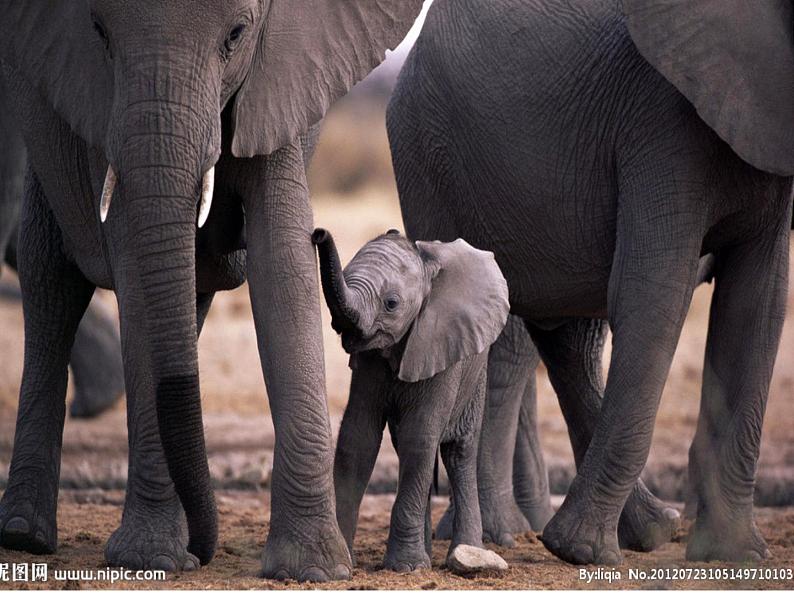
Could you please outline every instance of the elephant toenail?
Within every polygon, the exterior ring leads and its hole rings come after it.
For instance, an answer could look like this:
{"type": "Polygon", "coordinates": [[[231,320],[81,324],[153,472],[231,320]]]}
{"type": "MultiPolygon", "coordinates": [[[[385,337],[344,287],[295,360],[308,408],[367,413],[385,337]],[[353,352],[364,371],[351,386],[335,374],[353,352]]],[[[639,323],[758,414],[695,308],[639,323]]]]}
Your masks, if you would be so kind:
{"type": "Polygon", "coordinates": [[[762,555],[758,552],[754,550],[750,550],[746,552],[745,557],[744,556],[745,561],[757,562],[762,559],[762,555]]]}
{"type": "Polygon", "coordinates": [[[405,563],[398,563],[394,565],[394,571],[400,573],[408,573],[412,571],[412,570],[411,566],[405,563]]]}
{"type": "Polygon", "coordinates": [[[772,557],[771,551],[768,549],[766,549],[763,554],[763,558],[766,559],[768,559],[772,557]]]}
{"type": "Polygon", "coordinates": [[[188,555],[183,565],[183,571],[194,571],[200,568],[200,564],[197,558],[193,554],[188,554],[188,555]]]}
{"type": "Polygon", "coordinates": [[[150,565],[151,569],[164,571],[171,572],[176,571],[176,564],[172,558],[166,555],[161,554],[156,556],[151,560],[150,565]]]}
{"type": "Polygon", "coordinates": [[[282,568],[272,574],[272,579],[279,581],[285,581],[291,578],[288,570],[282,568]]]}
{"type": "Polygon", "coordinates": [[[339,580],[346,580],[350,579],[351,575],[351,569],[347,566],[342,564],[338,564],[334,569],[334,579],[339,580]]]}
{"type": "Polygon", "coordinates": [[[136,553],[132,552],[128,552],[123,554],[119,557],[119,566],[124,567],[130,569],[136,569],[138,570],[143,569],[143,562],[141,557],[136,553]]]}
{"type": "Polygon", "coordinates": [[[327,573],[322,569],[316,566],[308,567],[302,571],[298,579],[302,582],[325,582],[329,580],[327,573]]]}
{"type": "Polygon", "coordinates": [[[578,544],[573,547],[571,551],[571,561],[580,564],[586,564],[594,562],[594,555],[593,550],[588,544],[578,544]]]}
{"type": "Polygon", "coordinates": [[[620,554],[616,553],[613,551],[605,551],[600,558],[600,563],[603,565],[611,566],[620,564],[622,558],[620,554]]]}
{"type": "Polygon", "coordinates": [[[670,508],[665,508],[662,513],[663,517],[668,520],[672,521],[680,518],[680,514],[676,509],[670,508]]]}
{"type": "Polygon", "coordinates": [[[28,523],[24,518],[20,517],[14,517],[7,522],[3,530],[5,532],[9,534],[18,534],[16,535],[28,534],[30,531],[30,527],[28,523]]]}
{"type": "Polygon", "coordinates": [[[515,540],[512,534],[508,533],[503,533],[500,537],[498,544],[504,547],[511,548],[515,548],[516,544],[515,540]]]}

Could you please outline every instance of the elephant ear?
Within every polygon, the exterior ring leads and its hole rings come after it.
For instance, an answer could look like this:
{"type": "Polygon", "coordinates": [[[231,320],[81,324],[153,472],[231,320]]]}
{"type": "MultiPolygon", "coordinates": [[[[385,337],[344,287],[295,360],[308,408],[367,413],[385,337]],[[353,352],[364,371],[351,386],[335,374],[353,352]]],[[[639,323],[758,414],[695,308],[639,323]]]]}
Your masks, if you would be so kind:
{"type": "Polygon", "coordinates": [[[759,169],[782,175],[794,175],[794,18],[791,0],[622,0],[629,32],[640,53],[694,105],[702,119],[743,159],[759,169]]]}
{"type": "Polygon", "coordinates": [[[292,141],[323,117],[330,104],[343,95],[383,60],[386,49],[395,47],[406,35],[421,9],[422,0],[272,0],[260,36],[258,49],[247,77],[237,94],[234,110],[235,124],[232,152],[237,158],[268,154],[292,141]]]}
{"type": "Polygon", "coordinates": [[[495,260],[493,253],[476,249],[463,240],[459,239],[450,243],[416,242],[418,249],[429,268],[439,270],[432,282],[432,288],[410,332],[401,361],[398,376],[401,381],[413,382],[429,378],[464,358],[483,352],[495,341],[506,324],[509,308],[507,284],[495,260]]]}
{"type": "Polygon", "coordinates": [[[102,147],[112,102],[113,76],[101,39],[94,30],[89,8],[86,0],[0,0],[0,59],[20,74],[47,100],[78,135],[96,147],[102,147]]]}

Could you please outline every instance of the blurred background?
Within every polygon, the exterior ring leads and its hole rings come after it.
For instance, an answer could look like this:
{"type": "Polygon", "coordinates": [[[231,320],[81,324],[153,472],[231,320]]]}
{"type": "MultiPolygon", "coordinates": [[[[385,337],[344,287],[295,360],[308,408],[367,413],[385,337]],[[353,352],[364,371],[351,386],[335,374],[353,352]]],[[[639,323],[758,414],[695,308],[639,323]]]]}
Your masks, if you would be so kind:
{"type": "MultiPolygon", "coordinates": [[[[402,228],[385,127],[385,110],[396,76],[419,26],[407,41],[327,115],[309,174],[316,225],[332,230],[345,263],[363,243],[390,228],[402,228]]],[[[202,393],[212,472],[217,486],[259,489],[268,487],[273,440],[268,404],[260,366],[247,286],[216,296],[199,344],[202,393]]],[[[645,480],[664,498],[682,501],[687,451],[695,430],[711,286],[702,286],[696,292],[662,400],[645,480]]],[[[759,502],[771,505],[794,504],[794,315],[789,315],[771,389],[764,433],[758,488],[759,502]]],[[[97,420],[67,420],[62,475],[64,486],[101,489],[122,487],[126,476],[126,428],[123,399],[97,420]]],[[[21,370],[23,342],[21,306],[15,297],[17,280],[7,268],[0,279],[0,489],[4,486],[8,471],[21,370]]],[[[550,470],[552,491],[563,492],[573,475],[573,462],[565,425],[543,367],[538,372],[540,431],[550,470]]],[[[346,357],[329,323],[330,317],[323,304],[328,403],[335,427],[345,407],[350,376],[346,357]]],[[[396,477],[396,460],[387,439],[372,485],[374,491],[393,488],[396,477]]],[[[97,297],[111,312],[115,307],[114,295],[104,292],[97,297]]]]}

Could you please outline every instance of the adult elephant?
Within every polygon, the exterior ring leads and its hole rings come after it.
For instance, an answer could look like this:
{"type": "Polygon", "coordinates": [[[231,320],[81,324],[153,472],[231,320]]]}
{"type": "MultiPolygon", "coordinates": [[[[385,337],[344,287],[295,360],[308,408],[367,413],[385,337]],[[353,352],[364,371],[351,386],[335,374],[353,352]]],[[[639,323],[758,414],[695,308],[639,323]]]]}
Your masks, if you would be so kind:
{"type": "Polygon", "coordinates": [[[19,265],[25,315],[26,351],[16,436],[7,490],[0,505],[0,545],[39,553],[55,550],[57,487],[67,360],[75,330],[96,286],[114,289],[118,297],[127,392],[130,457],[125,512],[105,551],[108,564],[136,568],[190,569],[211,561],[217,541],[217,518],[205,452],[198,377],[197,337],[215,292],[249,282],[262,364],[276,430],[270,528],[263,559],[264,576],[322,580],[350,576],[350,557],[335,520],[330,429],[326,405],[316,266],[310,236],[313,225],[305,177],[304,152],[310,150],[312,131],[330,103],[364,75],[404,36],[419,11],[421,0],[337,0],[200,2],[93,0],[1,0],[0,55],[31,160],[21,222],[19,265]]]}
{"type": "MultiPolygon", "coordinates": [[[[111,318],[98,305],[91,303],[75,335],[75,342],[70,363],[74,385],[74,395],[69,414],[77,418],[87,418],[96,416],[115,404],[124,391],[124,383],[118,331],[111,318]]],[[[6,91],[0,78],[0,172],[0,254],[9,268],[16,270],[18,226],[26,163],[24,142],[9,108],[5,106],[6,91]]]]}
{"type": "Polygon", "coordinates": [[[691,4],[682,0],[623,0],[598,0],[581,5],[554,0],[518,1],[438,0],[430,9],[424,29],[404,67],[389,108],[388,127],[403,214],[410,237],[446,240],[462,237],[478,248],[493,251],[508,281],[513,313],[525,319],[550,371],[565,357],[566,338],[579,318],[607,319],[613,332],[613,350],[603,403],[590,443],[564,503],[544,529],[543,542],[553,553],[570,562],[613,564],[620,560],[617,523],[647,458],[657,406],[696,281],[699,256],[713,252],[715,285],[709,324],[701,411],[695,441],[698,513],[687,547],[688,559],[760,559],[769,553],[752,517],[753,485],[765,405],[785,309],[794,145],[794,56],[792,4],[768,0],[750,5],[737,0],[691,4]]]}

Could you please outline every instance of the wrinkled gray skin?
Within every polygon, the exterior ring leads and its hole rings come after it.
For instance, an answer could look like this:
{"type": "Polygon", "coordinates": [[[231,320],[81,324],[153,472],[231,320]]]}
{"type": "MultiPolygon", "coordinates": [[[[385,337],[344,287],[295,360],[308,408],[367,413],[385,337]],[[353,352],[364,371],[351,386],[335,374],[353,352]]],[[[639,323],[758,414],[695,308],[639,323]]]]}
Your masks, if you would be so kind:
{"type": "MultiPolygon", "coordinates": [[[[537,415],[536,370],[541,358],[520,317],[512,316],[490,351],[488,367],[488,389],[478,457],[478,483],[485,539],[506,546],[514,546],[514,536],[530,529],[540,532],[553,514],[550,500],[548,476],[540,442],[537,415]]],[[[583,458],[590,441],[603,396],[602,354],[608,328],[604,321],[584,319],[576,323],[575,332],[566,337],[569,356],[556,364],[564,367],[564,375],[555,370],[550,376],[566,421],[577,467],[583,458]]],[[[678,527],[680,517],[676,510],[666,506],[649,492],[639,479],[622,512],[618,528],[620,547],[646,552],[655,549],[671,539],[678,527]]],[[[700,258],[697,283],[710,283],[713,279],[714,255],[700,258]]],[[[451,521],[455,506],[451,503],[435,532],[436,537],[447,540],[451,534],[451,521]]],[[[691,489],[696,479],[690,478],[685,515],[693,518],[696,509],[695,496],[691,489]]]]}
{"type": "Polygon", "coordinates": [[[19,269],[25,319],[25,361],[14,449],[7,488],[0,503],[0,546],[35,552],[53,552],[57,546],[56,505],[68,359],[77,327],[96,286],[115,290],[119,302],[122,348],[128,402],[129,470],[124,515],[104,550],[108,564],[130,568],[192,569],[211,560],[217,543],[217,514],[210,482],[202,426],[197,353],[197,338],[215,292],[249,282],[260,355],[276,431],[270,529],[263,556],[263,576],[319,581],[350,576],[350,558],[336,521],[332,476],[331,434],[326,405],[319,301],[305,165],[318,122],[331,103],[367,74],[406,33],[421,6],[421,0],[313,1],[310,6],[285,0],[181,1],[62,0],[0,1],[0,55],[17,121],[21,122],[29,161],[19,235],[19,269]],[[214,165],[214,199],[206,226],[196,230],[203,179],[214,165]],[[106,222],[100,223],[100,195],[110,165],[117,180],[106,222]]]}
{"type": "MultiPolygon", "coordinates": [[[[124,381],[118,331],[114,323],[100,307],[92,302],[77,330],[70,363],[74,384],[74,396],[69,411],[73,417],[86,418],[98,415],[113,405],[124,392],[124,381]]],[[[3,106],[2,102],[7,93],[2,87],[2,78],[0,78],[0,255],[4,256],[4,263],[16,271],[18,226],[26,165],[24,142],[13,120],[10,109],[3,106]]]]}
{"type": "Polygon", "coordinates": [[[692,455],[698,510],[686,551],[689,560],[737,560],[765,558],[769,553],[753,519],[753,485],[766,400],[785,310],[794,146],[794,60],[791,3],[709,2],[624,0],[628,21],[615,0],[601,0],[576,5],[556,0],[518,1],[437,0],[430,9],[425,27],[404,67],[389,108],[387,121],[403,215],[409,237],[463,238],[494,253],[510,287],[511,312],[524,318],[553,378],[572,355],[570,341],[581,319],[607,319],[613,334],[613,350],[603,403],[591,440],[564,503],[542,531],[546,548],[568,562],[612,564],[620,561],[618,522],[647,458],[658,403],[697,278],[699,256],[713,252],[715,285],[709,324],[700,415],[692,455]]]}
{"type": "Polygon", "coordinates": [[[344,349],[351,354],[352,379],[349,400],[341,425],[334,464],[338,522],[352,554],[359,507],[379,451],[384,428],[387,423],[400,464],[398,491],[392,511],[384,568],[402,572],[431,567],[431,554],[429,498],[438,447],[448,472],[455,501],[460,504],[453,515],[449,553],[461,544],[482,548],[482,528],[477,492],[477,452],[486,388],[487,346],[495,340],[508,315],[507,288],[491,254],[474,250],[461,241],[448,244],[412,243],[397,233],[389,232],[366,244],[342,271],[330,233],[317,229],[314,237],[319,251],[322,281],[334,328],[341,333],[344,349]],[[492,285],[500,284],[503,290],[494,294],[492,285]]]}
{"type": "MultiPolygon", "coordinates": [[[[510,316],[504,330],[490,351],[488,366],[488,391],[479,452],[478,485],[485,540],[505,546],[515,546],[514,535],[530,530],[541,531],[553,514],[549,496],[548,477],[539,438],[536,405],[536,370],[541,358],[520,317],[510,316]]],[[[565,350],[543,356],[548,361],[554,359],[555,365],[549,374],[566,421],[577,467],[584,458],[601,405],[604,387],[601,360],[607,330],[606,321],[582,319],[572,327],[572,333],[565,338],[565,350]]],[[[618,528],[619,546],[632,550],[650,551],[670,540],[678,526],[679,514],[651,494],[639,479],[623,509],[618,528]]],[[[448,540],[453,503],[437,526],[435,537],[448,540]]]]}

